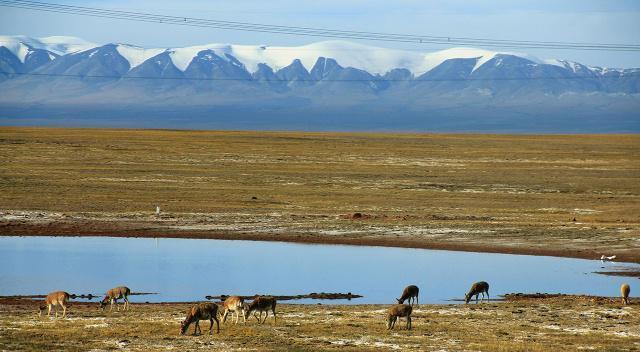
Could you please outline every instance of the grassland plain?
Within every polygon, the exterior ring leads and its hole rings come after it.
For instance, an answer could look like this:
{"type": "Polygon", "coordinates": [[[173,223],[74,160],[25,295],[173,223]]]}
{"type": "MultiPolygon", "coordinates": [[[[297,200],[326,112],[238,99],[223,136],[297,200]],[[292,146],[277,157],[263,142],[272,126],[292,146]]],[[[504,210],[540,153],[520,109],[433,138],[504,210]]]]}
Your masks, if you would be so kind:
{"type": "Polygon", "coordinates": [[[615,254],[622,260],[640,262],[640,135],[546,135],[392,134],[84,129],[0,127],[0,235],[97,235],[247,239],[356,244],[553,255],[592,258],[615,254]],[[162,210],[160,217],[153,214],[157,204],[162,210]]]}
{"type": "Polygon", "coordinates": [[[640,350],[640,302],[634,299],[629,306],[622,306],[619,299],[566,296],[540,299],[521,299],[512,301],[463,305],[420,305],[413,312],[413,330],[404,330],[404,320],[399,322],[393,331],[386,330],[384,318],[387,305],[278,305],[278,320],[276,325],[270,317],[264,325],[258,325],[253,317],[245,324],[235,325],[229,322],[221,326],[220,334],[208,335],[209,321],[201,322],[202,336],[179,336],[180,323],[190,303],[133,304],[131,310],[126,312],[102,312],[97,309],[97,303],[73,303],[66,319],[55,320],[37,316],[37,302],[24,299],[0,299],[0,350],[98,351],[113,350],[148,351],[213,349],[222,350],[275,351],[290,350],[307,351],[336,350],[479,351],[582,351],[586,350],[607,351],[640,350]]]}

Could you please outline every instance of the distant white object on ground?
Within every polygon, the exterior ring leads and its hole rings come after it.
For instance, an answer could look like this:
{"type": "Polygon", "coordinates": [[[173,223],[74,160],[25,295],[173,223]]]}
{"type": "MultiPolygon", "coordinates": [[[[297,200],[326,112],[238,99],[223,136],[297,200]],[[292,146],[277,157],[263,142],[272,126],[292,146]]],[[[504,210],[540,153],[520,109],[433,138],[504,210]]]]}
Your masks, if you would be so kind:
{"type": "Polygon", "coordinates": [[[602,255],[600,259],[602,262],[609,261],[610,261],[616,258],[616,255],[610,256],[608,256],[602,255]]]}

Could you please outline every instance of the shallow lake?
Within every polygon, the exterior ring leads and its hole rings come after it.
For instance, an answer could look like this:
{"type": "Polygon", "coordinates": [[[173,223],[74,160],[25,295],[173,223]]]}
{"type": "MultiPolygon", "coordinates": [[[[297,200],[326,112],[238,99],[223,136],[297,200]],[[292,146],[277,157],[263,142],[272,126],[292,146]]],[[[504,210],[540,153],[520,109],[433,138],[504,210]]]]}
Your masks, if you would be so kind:
{"type": "MultiPolygon", "coordinates": [[[[603,276],[591,272],[623,266],[640,270],[639,264],[602,263],[598,260],[588,260],[548,257],[379,247],[330,245],[311,245],[271,242],[179,239],[119,238],[99,237],[0,237],[0,295],[22,295],[45,294],[51,291],[62,290],[78,294],[102,294],[109,288],[125,284],[135,292],[158,292],[158,295],[132,296],[132,302],[186,301],[203,300],[206,295],[234,294],[247,295],[259,294],[292,295],[316,292],[350,292],[365,296],[349,303],[393,303],[407,284],[417,284],[420,288],[420,303],[445,303],[452,299],[461,299],[473,281],[489,281],[491,297],[514,292],[543,292],[618,296],[621,282],[639,283],[636,278],[603,276]]],[[[348,303],[346,300],[330,301],[302,300],[291,303],[348,303]]]]}

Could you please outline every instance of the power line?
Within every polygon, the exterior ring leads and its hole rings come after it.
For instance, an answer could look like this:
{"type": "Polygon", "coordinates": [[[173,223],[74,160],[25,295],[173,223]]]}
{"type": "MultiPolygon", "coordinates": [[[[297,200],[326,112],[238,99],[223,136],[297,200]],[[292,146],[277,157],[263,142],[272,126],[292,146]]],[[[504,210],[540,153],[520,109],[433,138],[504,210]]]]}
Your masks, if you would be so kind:
{"type": "MultiPolygon", "coordinates": [[[[302,79],[293,81],[281,79],[240,78],[210,78],[188,77],[158,77],[144,76],[92,75],[70,74],[38,73],[33,72],[29,73],[24,73],[0,71],[0,74],[10,75],[56,77],[77,78],[125,79],[142,80],[163,80],[206,81],[235,81],[254,82],[258,83],[263,82],[362,82],[369,82],[373,83],[380,82],[462,82],[485,81],[529,81],[552,80],[589,80],[595,77],[567,76],[569,77],[525,77],[511,78],[507,77],[489,78],[433,78],[395,79],[389,79],[375,76],[371,79],[302,79]]],[[[597,77],[597,79],[617,79],[620,77],[609,76],[597,77]]]]}
{"type": "Polygon", "coordinates": [[[625,44],[540,41],[512,40],[463,37],[452,37],[420,35],[359,31],[351,31],[321,28],[286,26],[232,21],[215,20],[163,15],[140,12],[133,12],[69,5],[18,0],[0,0],[0,6],[48,12],[96,17],[152,23],[168,24],[195,27],[291,35],[360,40],[426,44],[491,47],[500,48],[516,48],[539,49],[568,50],[628,51],[635,52],[640,51],[640,44],[625,44]]]}

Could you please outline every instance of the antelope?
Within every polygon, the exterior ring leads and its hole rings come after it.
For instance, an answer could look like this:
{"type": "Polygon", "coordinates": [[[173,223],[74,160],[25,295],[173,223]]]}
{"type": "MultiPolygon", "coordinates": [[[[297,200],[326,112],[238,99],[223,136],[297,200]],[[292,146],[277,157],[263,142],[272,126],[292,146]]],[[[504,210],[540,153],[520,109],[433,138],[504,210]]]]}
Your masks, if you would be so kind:
{"type": "Polygon", "coordinates": [[[409,285],[404,289],[400,298],[396,299],[399,304],[403,304],[405,300],[408,300],[408,303],[412,305],[415,303],[419,305],[418,301],[419,289],[417,286],[413,285],[409,285]]]}
{"type": "Polygon", "coordinates": [[[58,315],[58,307],[63,307],[63,313],[62,318],[66,318],[66,310],[68,301],[70,297],[69,293],[62,291],[56,291],[48,294],[45,299],[44,304],[39,307],[39,315],[42,316],[43,310],[48,309],[47,315],[49,318],[52,308],[56,309],[55,310],[55,319],[58,315]]]}
{"type": "Polygon", "coordinates": [[[272,297],[263,296],[259,296],[254,299],[244,310],[244,317],[246,323],[246,319],[251,313],[256,311],[260,313],[259,317],[254,314],[254,315],[260,324],[263,324],[266,320],[268,316],[268,311],[271,310],[273,314],[275,324],[277,320],[276,315],[276,299],[272,297]],[[261,322],[262,312],[265,312],[265,318],[261,322]]]}
{"type": "Polygon", "coordinates": [[[630,288],[629,284],[625,283],[623,284],[622,284],[620,289],[622,298],[622,302],[624,305],[628,305],[629,304],[628,299],[630,292],[630,288]]]}
{"type": "Polygon", "coordinates": [[[202,334],[199,324],[199,320],[209,320],[211,325],[210,324],[209,334],[212,335],[213,320],[215,320],[217,327],[217,333],[219,333],[219,321],[217,317],[218,309],[218,305],[214,303],[200,303],[190,308],[185,319],[181,324],[181,334],[184,335],[188,329],[190,325],[195,322],[194,334],[192,335],[197,335],[199,330],[202,334]]]}
{"type": "Polygon", "coordinates": [[[246,318],[244,314],[245,309],[245,305],[244,301],[241,297],[237,296],[233,296],[226,299],[223,303],[223,307],[224,313],[223,312],[222,322],[225,323],[229,312],[232,312],[232,319],[234,312],[236,317],[235,324],[238,323],[240,311],[244,312],[243,313],[244,322],[246,323],[246,318]]]}
{"type": "Polygon", "coordinates": [[[389,308],[387,316],[387,329],[389,330],[393,329],[398,318],[399,317],[406,317],[407,323],[407,330],[411,330],[412,324],[411,322],[412,306],[407,304],[398,304],[389,308]]]}
{"type": "Polygon", "coordinates": [[[100,303],[100,309],[104,310],[104,306],[105,307],[109,301],[110,303],[110,313],[115,302],[118,312],[119,311],[119,307],[116,300],[123,298],[125,303],[123,310],[129,309],[129,305],[128,296],[130,293],[130,288],[123,286],[119,286],[121,287],[116,287],[111,289],[107,291],[105,297],[100,303]]]}
{"type": "Polygon", "coordinates": [[[478,298],[481,293],[482,293],[482,300],[484,300],[485,292],[487,297],[487,301],[489,301],[489,285],[487,282],[481,281],[473,284],[467,294],[465,294],[465,303],[466,305],[475,294],[476,299],[476,303],[478,303],[478,298]]]}

